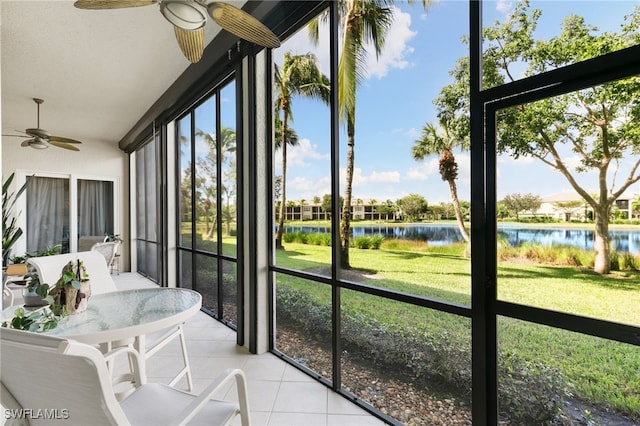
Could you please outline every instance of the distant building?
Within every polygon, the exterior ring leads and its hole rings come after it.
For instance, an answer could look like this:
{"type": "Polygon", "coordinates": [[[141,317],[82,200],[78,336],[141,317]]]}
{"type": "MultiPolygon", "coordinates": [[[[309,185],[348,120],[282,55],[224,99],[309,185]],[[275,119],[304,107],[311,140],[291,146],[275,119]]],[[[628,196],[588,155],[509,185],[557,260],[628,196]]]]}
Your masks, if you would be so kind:
{"type": "MultiPolygon", "coordinates": [[[[330,212],[325,212],[322,208],[322,204],[304,200],[288,200],[285,212],[285,221],[316,220],[328,220],[332,217],[330,212]]],[[[377,207],[386,207],[386,200],[378,202],[374,199],[353,199],[351,205],[351,216],[352,220],[395,220],[400,212],[395,212],[388,215],[380,212],[377,207]]]]}
{"type": "MultiPolygon", "coordinates": [[[[548,216],[565,221],[578,220],[582,221],[586,218],[593,218],[593,212],[591,208],[577,192],[573,191],[554,194],[543,198],[541,208],[536,212],[536,216],[548,216]]],[[[640,195],[625,191],[616,201],[616,206],[621,213],[621,216],[626,219],[633,219],[632,202],[640,195]]]]}

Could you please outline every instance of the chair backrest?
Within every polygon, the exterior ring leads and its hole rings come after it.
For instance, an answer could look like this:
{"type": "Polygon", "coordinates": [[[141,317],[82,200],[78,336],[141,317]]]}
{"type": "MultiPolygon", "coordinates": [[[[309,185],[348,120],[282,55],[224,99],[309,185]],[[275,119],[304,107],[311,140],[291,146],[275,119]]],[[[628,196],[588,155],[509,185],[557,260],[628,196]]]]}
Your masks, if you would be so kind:
{"type": "Polygon", "coordinates": [[[70,261],[74,261],[78,259],[82,261],[91,282],[91,294],[97,294],[109,292],[118,290],[112,278],[108,267],[102,254],[96,251],[84,251],[86,252],[68,253],[58,255],[29,258],[27,262],[33,266],[36,270],[42,283],[46,283],[53,287],[60,278],[63,267],[70,261]]]}
{"type": "Polygon", "coordinates": [[[118,244],[118,242],[101,242],[95,244],[91,247],[91,251],[96,251],[102,254],[106,261],[107,267],[110,267],[116,255],[118,244]]]}
{"type": "Polygon", "coordinates": [[[106,240],[106,236],[102,235],[103,236],[80,236],[78,240],[78,251],[89,251],[94,244],[99,242],[103,242],[106,240]]]}
{"type": "Polygon", "coordinates": [[[114,395],[109,372],[103,356],[96,348],[70,340],[18,330],[3,328],[0,331],[0,353],[1,379],[3,390],[1,397],[3,406],[11,407],[17,404],[24,409],[23,416],[27,416],[30,425],[49,424],[121,425],[129,423],[114,395]]]}

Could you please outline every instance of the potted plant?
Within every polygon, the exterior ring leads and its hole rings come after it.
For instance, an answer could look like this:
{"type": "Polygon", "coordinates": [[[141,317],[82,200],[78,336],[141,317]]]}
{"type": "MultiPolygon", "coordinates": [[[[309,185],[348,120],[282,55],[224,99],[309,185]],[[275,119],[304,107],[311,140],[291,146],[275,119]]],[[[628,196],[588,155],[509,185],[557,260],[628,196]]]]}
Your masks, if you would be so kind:
{"type": "Polygon", "coordinates": [[[53,297],[49,295],[50,286],[46,283],[41,283],[38,274],[33,272],[25,275],[26,286],[26,290],[24,294],[24,303],[25,307],[34,307],[50,305],[54,303],[53,297]]]}
{"type": "Polygon", "coordinates": [[[75,261],[71,261],[63,267],[60,278],[49,295],[53,297],[53,309],[55,314],[75,314],[86,310],[88,300],[91,294],[89,277],[84,266],[82,261],[78,259],[75,261]]]}
{"type": "Polygon", "coordinates": [[[3,266],[6,266],[13,246],[22,235],[23,233],[22,229],[17,226],[17,215],[12,217],[11,214],[13,208],[17,200],[26,189],[29,181],[29,176],[24,185],[18,189],[17,193],[9,193],[9,188],[14,178],[14,172],[3,182],[2,189],[2,234],[3,232],[2,246],[3,266]]]}

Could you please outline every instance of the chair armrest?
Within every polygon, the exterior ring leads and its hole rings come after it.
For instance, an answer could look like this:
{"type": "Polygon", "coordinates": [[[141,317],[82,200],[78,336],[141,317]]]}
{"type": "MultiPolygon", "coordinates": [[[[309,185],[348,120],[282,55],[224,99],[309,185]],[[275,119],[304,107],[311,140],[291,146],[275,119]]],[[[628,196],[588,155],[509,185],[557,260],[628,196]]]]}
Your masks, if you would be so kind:
{"type": "Polygon", "coordinates": [[[249,422],[248,418],[249,412],[249,408],[246,381],[246,377],[243,371],[239,369],[228,368],[220,375],[186,407],[175,419],[170,422],[170,425],[185,425],[210,401],[212,396],[223,388],[226,384],[235,379],[240,407],[242,426],[249,426],[249,422]]]}

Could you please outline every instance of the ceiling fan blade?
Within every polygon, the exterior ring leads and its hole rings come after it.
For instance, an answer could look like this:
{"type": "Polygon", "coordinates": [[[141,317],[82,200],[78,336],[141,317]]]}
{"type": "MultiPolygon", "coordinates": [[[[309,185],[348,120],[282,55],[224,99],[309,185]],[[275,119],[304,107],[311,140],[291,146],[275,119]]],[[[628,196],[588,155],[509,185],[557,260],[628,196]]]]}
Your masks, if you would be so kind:
{"type": "Polygon", "coordinates": [[[36,139],[26,139],[20,144],[22,148],[23,147],[29,147],[30,143],[34,141],[36,139]]]}
{"type": "Polygon", "coordinates": [[[57,136],[50,136],[49,138],[49,142],[53,144],[55,142],[57,142],[69,144],[81,144],[82,142],[73,139],[57,136]]]}
{"type": "Polygon", "coordinates": [[[54,140],[50,140],[49,143],[54,146],[74,151],[81,151],[77,147],[68,143],[54,140]]]}
{"type": "Polygon", "coordinates": [[[26,133],[25,135],[18,135],[6,134],[2,134],[3,137],[18,137],[23,138],[27,137],[26,133]]]}
{"type": "Polygon", "coordinates": [[[249,14],[238,8],[229,4],[220,2],[212,2],[207,5],[208,12],[217,24],[227,31],[243,39],[264,47],[275,48],[280,47],[280,41],[276,35],[268,28],[258,20],[249,14]]]}
{"type": "Polygon", "coordinates": [[[77,0],[73,3],[75,7],[81,9],[115,9],[122,8],[137,7],[151,5],[158,2],[155,0],[77,0]]]}
{"type": "Polygon", "coordinates": [[[204,28],[200,28],[195,30],[186,30],[176,26],[174,26],[175,35],[181,50],[186,58],[192,63],[196,63],[201,59],[204,48],[204,28]]]}

